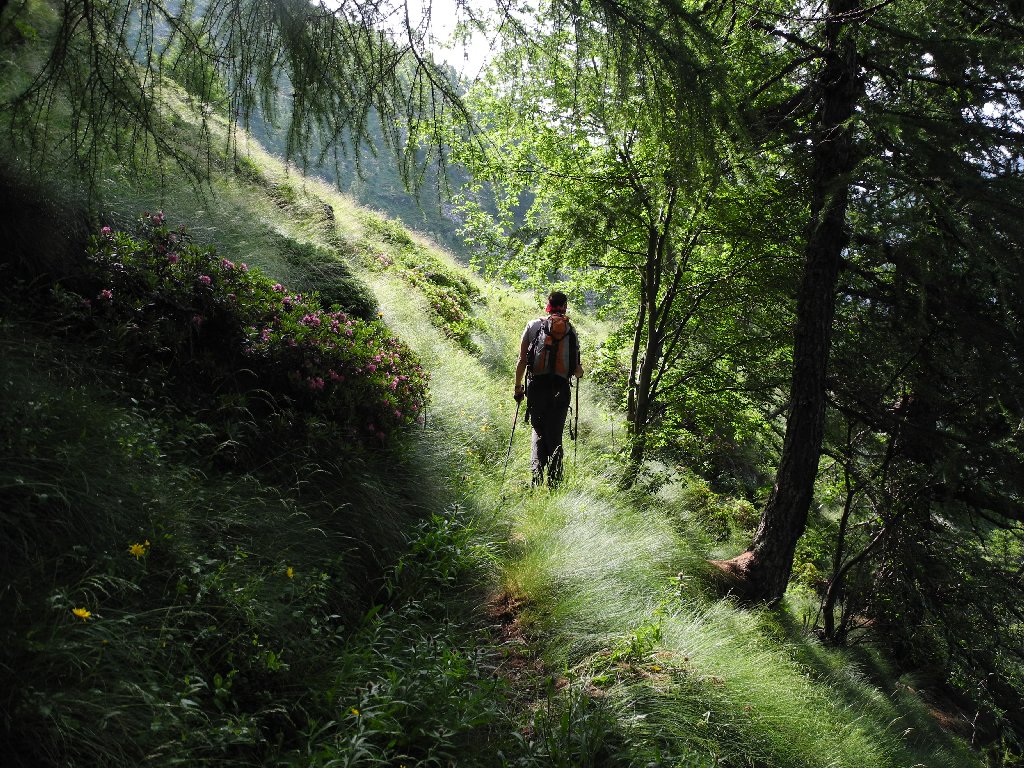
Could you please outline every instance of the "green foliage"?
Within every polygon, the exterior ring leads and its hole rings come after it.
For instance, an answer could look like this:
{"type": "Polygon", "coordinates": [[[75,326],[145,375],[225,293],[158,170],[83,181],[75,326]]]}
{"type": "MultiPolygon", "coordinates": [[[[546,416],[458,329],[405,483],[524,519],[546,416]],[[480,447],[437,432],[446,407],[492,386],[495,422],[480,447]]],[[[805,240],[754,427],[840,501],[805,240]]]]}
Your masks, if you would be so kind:
{"type": "Polygon", "coordinates": [[[338,695],[339,722],[331,727],[336,751],[331,757],[357,764],[446,766],[454,763],[484,765],[484,761],[467,757],[466,747],[488,727],[499,720],[503,694],[501,682],[487,675],[485,649],[466,642],[471,628],[448,622],[440,622],[428,612],[434,606],[413,604],[373,619],[355,639],[357,651],[345,659],[345,667],[333,683],[338,695]]]}
{"type": "Polygon", "coordinates": [[[446,265],[428,249],[415,241],[400,224],[377,215],[365,215],[362,222],[376,242],[383,241],[387,248],[367,244],[367,261],[372,268],[396,273],[423,294],[427,301],[431,320],[445,335],[471,353],[479,353],[480,349],[472,337],[481,327],[474,315],[475,304],[480,300],[480,292],[469,279],[446,265]]]}
{"type": "Polygon", "coordinates": [[[696,474],[678,467],[671,469],[665,468],[660,472],[654,471],[656,464],[648,463],[638,478],[638,489],[651,494],[667,506],[670,516],[678,527],[689,535],[705,537],[714,544],[749,541],[759,520],[759,515],[752,502],[742,497],[733,498],[715,491],[707,480],[696,474]]]}
{"type": "Polygon", "coordinates": [[[444,514],[433,513],[431,517],[418,525],[410,543],[408,556],[399,561],[395,568],[394,579],[396,588],[410,581],[420,585],[426,581],[434,583],[441,589],[453,587],[471,573],[480,569],[481,564],[489,560],[486,550],[475,542],[476,533],[464,509],[457,505],[444,514]]]}
{"type": "Polygon", "coordinates": [[[233,169],[235,174],[239,176],[247,182],[267,189],[270,185],[269,180],[264,172],[256,162],[246,155],[236,153],[233,162],[233,169]]]}
{"type": "Polygon", "coordinates": [[[221,403],[266,418],[271,430],[303,429],[317,419],[327,419],[351,439],[376,444],[420,418],[426,395],[426,375],[409,350],[378,323],[363,321],[340,310],[323,310],[316,295],[294,294],[243,263],[237,265],[189,242],[185,232],[169,230],[162,213],[146,217],[146,228],[140,238],[106,228],[90,245],[87,275],[78,293],[62,291],[58,294],[69,315],[68,319],[100,332],[96,340],[113,339],[131,366],[160,366],[183,389],[202,401],[214,397],[221,403]]]}
{"type": "Polygon", "coordinates": [[[607,701],[593,696],[581,685],[568,684],[559,692],[553,679],[548,678],[543,701],[536,711],[525,733],[521,736],[525,754],[506,763],[509,767],[548,766],[559,768],[600,768],[626,764],[629,758],[618,727],[616,714],[612,705],[607,701]]]}
{"type": "MultiPolygon", "coordinates": [[[[6,99],[15,119],[17,140],[34,150],[33,157],[42,164],[47,153],[59,151],[59,161],[78,166],[92,186],[102,180],[109,152],[139,170],[145,169],[154,152],[175,163],[194,179],[208,179],[215,127],[225,123],[230,135],[262,108],[266,120],[275,121],[278,109],[288,112],[288,129],[284,146],[286,158],[305,158],[316,144],[325,152],[345,137],[354,150],[367,138],[372,115],[380,117],[382,143],[398,157],[402,178],[410,181],[432,153],[417,153],[407,136],[417,133],[422,115],[440,115],[457,96],[447,72],[418,50],[424,45],[422,30],[409,29],[415,49],[394,44],[397,32],[372,34],[382,13],[379,2],[354,1],[344,11],[322,4],[312,14],[304,0],[171,5],[105,0],[98,2],[68,2],[57,5],[57,19],[47,27],[48,57],[32,64],[31,77],[6,99]],[[164,109],[178,86],[171,78],[180,77],[191,103],[182,109],[164,109]],[[276,99],[285,80],[294,96],[284,105],[276,99]],[[54,146],[46,146],[53,131],[61,136],[54,146]],[[200,128],[189,131],[190,120],[200,128]]],[[[36,3],[5,5],[5,16],[22,20],[36,3]]]]}
{"type": "Polygon", "coordinates": [[[711,11],[697,15],[679,13],[657,44],[658,53],[640,54],[637,39],[619,39],[618,14],[601,3],[563,15],[563,8],[548,9],[528,45],[512,47],[496,60],[492,79],[476,84],[469,94],[488,145],[500,147],[506,158],[498,161],[472,141],[456,149],[478,177],[477,194],[492,184],[499,202],[494,216],[468,194],[463,197],[464,233],[478,244],[478,257],[492,273],[538,290],[555,284],[586,300],[621,325],[604,343],[596,377],[624,407],[631,429],[631,461],[638,468],[647,452],[670,447],[681,461],[707,461],[716,480],[740,475],[735,484],[750,492],[764,463],[758,396],[785,378],[789,280],[800,225],[793,199],[799,192],[778,155],[761,153],[756,172],[729,125],[734,91],[718,81],[727,68],[723,59],[697,54],[731,22],[711,11]],[[748,449],[746,460],[730,467],[735,445],[748,449]],[[660,57],[668,48],[677,56],[670,64],[660,57]]]}
{"type": "Polygon", "coordinates": [[[157,420],[151,403],[132,404],[121,392],[92,383],[87,349],[54,344],[28,325],[4,323],[0,331],[0,390],[4,404],[0,438],[1,608],[0,733],[10,765],[173,765],[211,762],[294,765],[393,764],[447,765],[503,722],[505,695],[478,624],[454,598],[486,566],[459,510],[412,525],[426,503],[423,478],[391,463],[351,459],[340,468],[311,453],[280,456],[261,473],[300,479],[266,485],[256,474],[201,473],[202,455],[177,404],[165,403],[157,420]],[[398,572],[418,575],[394,590],[398,572]],[[384,595],[388,600],[366,612],[371,600],[384,595]],[[380,563],[402,563],[386,574],[380,563]]]}
{"type": "Polygon", "coordinates": [[[806,531],[797,544],[794,559],[792,581],[820,592],[825,585],[825,581],[832,570],[836,536],[836,526],[818,515],[812,515],[806,531]]]}
{"type": "Polygon", "coordinates": [[[282,235],[275,235],[274,244],[282,251],[289,270],[287,281],[294,290],[306,293],[315,292],[325,307],[335,310],[339,309],[350,315],[366,320],[371,320],[377,317],[379,306],[372,292],[366,284],[357,278],[338,254],[312,242],[301,242],[282,235]]]}

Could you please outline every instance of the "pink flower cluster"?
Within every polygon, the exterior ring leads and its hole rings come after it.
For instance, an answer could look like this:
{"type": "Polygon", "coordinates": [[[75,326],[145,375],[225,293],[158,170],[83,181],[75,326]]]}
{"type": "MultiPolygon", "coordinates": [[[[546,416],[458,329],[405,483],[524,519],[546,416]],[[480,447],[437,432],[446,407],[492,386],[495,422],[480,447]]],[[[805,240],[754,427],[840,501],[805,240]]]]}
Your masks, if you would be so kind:
{"type": "Polygon", "coordinates": [[[314,413],[370,440],[384,440],[395,430],[414,423],[426,402],[428,377],[409,349],[379,322],[323,309],[317,302],[268,279],[260,272],[192,244],[183,230],[178,236],[167,231],[163,212],[144,215],[149,234],[141,240],[104,228],[93,242],[90,258],[101,280],[93,306],[106,301],[105,318],[113,311],[134,311],[131,323],[153,323],[147,337],[175,354],[190,355],[193,349],[217,349],[217,357],[201,364],[214,367],[204,373],[215,383],[222,374],[217,367],[234,372],[241,366],[253,372],[262,391],[288,395],[280,400],[300,413],[314,413]],[[154,285],[154,295],[138,295],[140,285],[154,285]],[[360,431],[367,422],[373,425],[365,434],[360,431]],[[145,306],[145,314],[129,308],[145,306]],[[146,280],[134,279],[133,275],[146,274],[146,280]],[[122,301],[112,304],[115,292],[122,301]]]}

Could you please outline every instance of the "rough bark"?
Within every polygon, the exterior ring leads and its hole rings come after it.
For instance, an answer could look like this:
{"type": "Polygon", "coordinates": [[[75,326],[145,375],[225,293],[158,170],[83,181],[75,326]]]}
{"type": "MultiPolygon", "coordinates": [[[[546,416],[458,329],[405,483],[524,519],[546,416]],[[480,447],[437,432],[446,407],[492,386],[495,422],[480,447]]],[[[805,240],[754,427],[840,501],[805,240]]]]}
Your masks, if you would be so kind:
{"type": "Polygon", "coordinates": [[[638,468],[644,459],[646,434],[649,425],[653,377],[656,368],[660,361],[663,340],[660,319],[664,308],[659,306],[659,294],[661,290],[662,265],[661,256],[666,234],[652,227],[649,236],[647,260],[645,270],[645,292],[643,298],[647,323],[643,354],[640,361],[635,390],[635,410],[632,414],[633,441],[630,453],[631,465],[638,468]]]}
{"type": "Polygon", "coordinates": [[[738,582],[738,590],[749,600],[775,602],[783,596],[791,573],[796,543],[806,527],[823,439],[826,396],[826,378],[840,259],[847,242],[846,216],[849,193],[849,175],[856,163],[851,123],[862,91],[854,32],[861,0],[830,0],[825,31],[825,59],[818,83],[821,97],[813,148],[811,215],[806,238],[804,269],[797,297],[789,417],[774,487],[763,513],[750,550],[735,561],[718,564],[738,582]]]}

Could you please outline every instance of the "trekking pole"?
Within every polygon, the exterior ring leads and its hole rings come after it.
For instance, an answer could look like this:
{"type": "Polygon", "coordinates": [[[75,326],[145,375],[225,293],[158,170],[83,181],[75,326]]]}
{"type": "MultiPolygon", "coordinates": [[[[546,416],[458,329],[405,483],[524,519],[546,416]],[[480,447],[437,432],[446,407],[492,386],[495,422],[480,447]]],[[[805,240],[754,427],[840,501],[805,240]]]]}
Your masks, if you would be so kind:
{"type": "Polygon", "coordinates": [[[518,416],[521,404],[521,400],[518,400],[508,447],[504,464],[503,470],[501,487],[503,488],[506,478],[508,465],[513,443],[514,436],[518,420],[518,416]]]}
{"type": "Polygon", "coordinates": [[[578,441],[579,417],[579,401],[580,379],[578,376],[576,380],[575,399],[575,407],[574,418],[575,424],[572,437],[574,445],[573,466],[573,470],[575,473],[578,441]]]}

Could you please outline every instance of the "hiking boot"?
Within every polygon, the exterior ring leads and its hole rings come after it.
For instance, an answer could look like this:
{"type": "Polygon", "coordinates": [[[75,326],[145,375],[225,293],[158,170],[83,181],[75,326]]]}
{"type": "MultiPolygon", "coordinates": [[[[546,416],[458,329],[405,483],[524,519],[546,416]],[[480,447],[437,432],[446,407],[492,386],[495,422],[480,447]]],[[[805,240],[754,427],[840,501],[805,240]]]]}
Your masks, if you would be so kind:
{"type": "Polygon", "coordinates": [[[563,450],[562,446],[558,446],[552,454],[549,460],[548,479],[548,486],[553,489],[561,482],[563,474],[563,450]]]}

